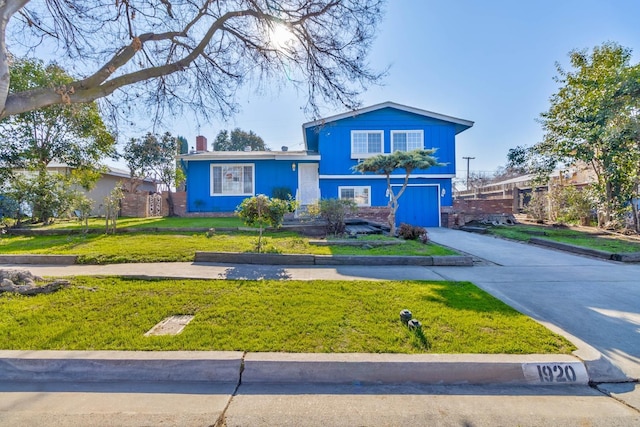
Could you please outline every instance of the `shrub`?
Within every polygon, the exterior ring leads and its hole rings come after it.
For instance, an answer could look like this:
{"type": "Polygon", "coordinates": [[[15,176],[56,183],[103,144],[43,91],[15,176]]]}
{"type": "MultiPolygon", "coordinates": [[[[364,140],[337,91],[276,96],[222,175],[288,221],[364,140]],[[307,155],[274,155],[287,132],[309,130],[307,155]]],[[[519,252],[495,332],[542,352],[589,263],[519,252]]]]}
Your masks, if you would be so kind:
{"type": "Polygon", "coordinates": [[[287,187],[274,187],[272,190],[272,198],[276,199],[285,200],[291,199],[293,197],[291,189],[287,187]]]}
{"type": "Polygon", "coordinates": [[[271,199],[264,195],[259,195],[243,200],[236,210],[237,215],[242,219],[244,223],[250,226],[259,226],[259,236],[257,244],[257,251],[262,252],[262,239],[263,229],[267,226],[278,228],[281,226],[284,219],[284,215],[290,210],[290,203],[286,201],[278,199],[271,199]]]}
{"type": "Polygon", "coordinates": [[[398,235],[405,240],[419,240],[423,243],[427,243],[428,240],[426,228],[419,226],[415,226],[405,223],[401,223],[398,231],[398,235]]]}
{"type": "Polygon", "coordinates": [[[320,217],[327,221],[327,227],[326,225],[327,234],[339,235],[344,233],[346,225],[345,222],[347,215],[354,214],[357,210],[357,205],[353,200],[341,199],[324,199],[319,202],[320,217]]]}

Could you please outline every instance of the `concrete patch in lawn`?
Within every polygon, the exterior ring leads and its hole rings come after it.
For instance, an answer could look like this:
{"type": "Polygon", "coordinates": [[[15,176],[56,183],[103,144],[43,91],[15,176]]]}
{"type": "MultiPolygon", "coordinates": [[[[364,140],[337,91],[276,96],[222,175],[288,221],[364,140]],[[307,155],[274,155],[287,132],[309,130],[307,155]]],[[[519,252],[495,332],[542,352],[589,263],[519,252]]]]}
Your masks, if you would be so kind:
{"type": "Polygon", "coordinates": [[[148,336],[173,335],[179,334],[190,322],[194,317],[193,315],[175,315],[166,318],[157,324],[147,332],[143,335],[148,336]]]}

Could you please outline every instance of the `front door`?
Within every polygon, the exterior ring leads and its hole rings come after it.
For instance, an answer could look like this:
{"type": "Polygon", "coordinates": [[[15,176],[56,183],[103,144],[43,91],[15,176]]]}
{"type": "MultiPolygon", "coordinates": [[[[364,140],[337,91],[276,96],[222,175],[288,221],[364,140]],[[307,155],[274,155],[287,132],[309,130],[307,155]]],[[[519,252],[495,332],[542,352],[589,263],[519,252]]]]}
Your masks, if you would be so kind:
{"type": "Polygon", "coordinates": [[[310,205],[316,203],[320,198],[319,180],[318,167],[318,163],[298,163],[298,185],[297,200],[300,206],[310,205]]]}

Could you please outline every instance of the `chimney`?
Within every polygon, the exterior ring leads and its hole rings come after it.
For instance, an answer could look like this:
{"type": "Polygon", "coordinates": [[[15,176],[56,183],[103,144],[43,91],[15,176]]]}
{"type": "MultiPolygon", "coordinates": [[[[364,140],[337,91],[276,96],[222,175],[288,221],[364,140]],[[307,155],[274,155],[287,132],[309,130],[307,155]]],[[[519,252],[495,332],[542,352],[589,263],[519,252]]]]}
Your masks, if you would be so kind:
{"type": "Polygon", "coordinates": [[[207,152],[208,150],[207,145],[207,141],[206,137],[200,135],[196,137],[196,151],[199,152],[207,152]]]}

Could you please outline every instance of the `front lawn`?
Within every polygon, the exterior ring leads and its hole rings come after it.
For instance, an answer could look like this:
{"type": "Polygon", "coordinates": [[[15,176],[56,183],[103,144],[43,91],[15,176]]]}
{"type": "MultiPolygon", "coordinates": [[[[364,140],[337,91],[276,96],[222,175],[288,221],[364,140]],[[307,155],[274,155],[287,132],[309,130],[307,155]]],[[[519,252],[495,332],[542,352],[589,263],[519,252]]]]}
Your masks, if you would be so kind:
{"type": "Polygon", "coordinates": [[[592,232],[559,227],[540,226],[530,225],[515,225],[511,226],[494,226],[489,228],[489,232],[498,236],[523,241],[528,241],[532,238],[536,238],[545,239],[598,250],[614,253],[621,253],[640,252],[640,241],[628,239],[623,236],[611,234],[598,233],[596,229],[592,232]]]}
{"type": "MultiPolygon", "coordinates": [[[[184,262],[193,261],[196,251],[227,252],[254,252],[257,240],[257,231],[240,231],[236,232],[216,232],[209,238],[205,232],[197,233],[143,232],[127,234],[107,235],[102,234],[41,236],[5,236],[0,239],[0,254],[70,254],[79,255],[78,263],[95,264],[149,262],[184,262]]],[[[420,256],[451,255],[456,253],[434,244],[425,245],[415,241],[408,241],[398,245],[368,248],[333,245],[325,247],[309,245],[309,239],[290,232],[266,232],[265,250],[272,253],[294,254],[339,255],[409,255],[420,256]]],[[[369,239],[391,239],[383,236],[374,236],[369,239]]]]}
{"type": "MultiPolygon", "coordinates": [[[[234,216],[232,217],[208,217],[204,218],[196,217],[149,217],[145,218],[129,217],[117,218],[117,229],[128,228],[215,228],[235,228],[245,226],[239,217],[234,216]]],[[[71,219],[58,219],[53,224],[45,226],[41,224],[30,224],[26,223],[22,226],[26,228],[52,230],[56,229],[69,230],[81,230],[84,226],[79,220],[71,219]]],[[[90,218],[88,222],[89,229],[104,230],[106,226],[105,218],[90,218]]]]}
{"type": "Polygon", "coordinates": [[[4,294],[0,295],[0,348],[30,350],[213,350],[301,352],[439,353],[508,353],[512,354],[553,353],[569,354],[574,348],[569,342],[468,282],[389,281],[385,282],[353,281],[242,281],[220,280],[144,280],[109,277],[99,278],[77,277],[72,279],[72,287],[51,294],[32,297],[4,294]],[[168,315],[196,315],[180,335],[144,337],[145,333],[168,315]],[[422,334],[410,331],[399,320],[399,311],[407,307],[423,325],[422,334]]]}

